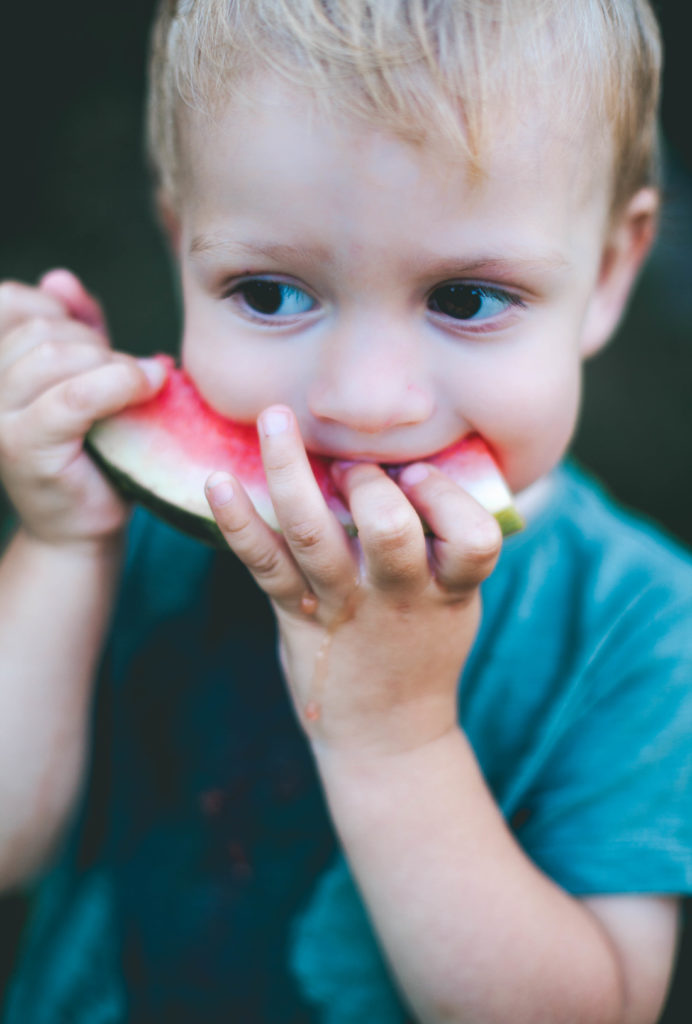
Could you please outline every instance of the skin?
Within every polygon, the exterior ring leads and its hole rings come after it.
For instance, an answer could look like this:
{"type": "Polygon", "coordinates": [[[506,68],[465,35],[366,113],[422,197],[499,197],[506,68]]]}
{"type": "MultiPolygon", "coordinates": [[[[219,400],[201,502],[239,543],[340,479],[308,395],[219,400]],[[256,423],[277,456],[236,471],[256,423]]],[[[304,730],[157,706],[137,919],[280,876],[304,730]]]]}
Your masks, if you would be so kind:
{"type": "MultiPolygon", "coordinates": [[[[348,459],[400,462],[426,456],[476,429],[494,448],[512,489],[517,492],[547,473],[561,457],[571,437],[578,410],[582,359],[603,344],[619,315],[632,276],[617,289],[614,271],[601,283],[609,195],[603,184],[605,159],[592,169],[595,181],[585,180],[579,155],[558,136],[537,139],[502,125],[501,144],[487,156],[488,179],[481,187],[468,183],[466,167],[435,148],[414,149],[360,125],[320,120],[305,97],[285,95],[267,85],[253,105],[234,108],[211,125],[199,119],[187,124],[182,208],[167,216],[181,268],[185,316],[182,360],[206,398],[221,412],[253,423],[264,408],[275,403],[291,406],[308,449],[348,459]],[[287,282],[315,301],[311,312],[253,318],[238,284],[254,274],[287,282]],[[430,311],[427,302],[437,287],[451,281],[485,284],[518,300],[486,300],[480,319],[463,322],[430,311]],[[296,253],[271,252],[278,246],[295,246],[296,253]]],[[[643,192],[638,198],[642,218],[651,217],[656,197],[643,192]]]]}
{"type": "MultiPolygon", "coordinates": [[[[495,521],[456,485],[424,464],[425,457],[476,430],[490,443],[514,491],[540,480],[564,454],[578,415],[581,363],[610,337],[653,236],[657,196],[642,189],[609,229],[608,154],[592,154],[590,177],[581,167],[582,150],[537,125],[499,126],[483,182],[471,183],[465,167],[431,145],[416,149],[358,123],[323,121],[304,94],[290,94],[269,80],[258,82],[253,103],[227,107],[214,122],[192,118],[185,123],[182,203],[161,205],[181,272],[185,313],[183,361],[203,394],[222,413],[259,424],[265,468],[282,535],[273,534],[257,517],[237,480],[216,474],[209,482],[208,499],[228,543],[269,596],[277,618],[287,685],[315,756],[333,819],[391,968],[418,1020],[440,1021],[646,1024],[657,1019],[676,947],[676,901],[641,896],[575,900],[537,870],[513,841],[485,785],[456,714],[457,682],[481,619],[479,584],[492,572],[502,543],[495,521]],[[335,457],[334,474],[360,532],[351,543],[325,506],[307,465],[305,448],[335,457]],[[248,277],[282,284],[280,311],[258,315],[248,277]],[[472,320],[448,315],[451,282],[468,305],[474,285],[486,289],[472,320]],[[395,482],[379,468],[382,462],[411,463],[395,482]],[[426,540],[419,516],[432,527],[426,540]]],[[[126,510],[84,458],[80,442],[93,421],[154,392],[161,382],[150,368],[110,350],[98,307],[75,278],[60,271],[33,288],[11,283],[0,295],[0,472],[23,523],[0,567],[0,652],[12,702],[28,688],[41,725],[31,750],[41,769],[8,803],[0,869],[9,881],[23,857],[40,862],[73,804],[81,762],[76,755],[67,771],[58,755],[66,728],[79,752],[95,658],[105,626],[117,575],[112,568],[126,510]],[[74,604],[60,611],[51,650],[29,641],[57,615],[53,600],[33,620],[31,587],[17,609],[11,596],[28,572],[47,593],[58,592],[68,561],[73,575],[74,604]],[[77,654],[42,703],[58,643],[77,654]]],[[[14,735],[8,730],[0,749],[12,753],[14,735]]]]}
{"type": "Polygon", "coordinates": [[[17,886],[39,871],[54,851],[81,790],[86,756],[91,689],[116,589],[122,552],[122,534],[129,512],[83,452],[83,435],[109,408],[112,412],[153,395],[163,380],[157,368],[113,351],[108,344],[104,317],[97,303],[72,274],[59,269],[45,276],[36,288],[15,281],[0,283],[0,477],[16,511],[20,526],[0,560],[0,774],[0,890],[17,886]]]}
{"type": "Polygon", "coordinates": [[[336,826],[390,963],[420,1020],[651,1021],[659,1013],[675,945],[674,901],[616,897],[577,902],[559,890],[527,861],[500,819],[456,716],[456,686],[480,618],[479,584],[494,568],[501,541],[495,522],[460,489],[419,460],[475,430],[488,441],[515,491],[539,480],[563,456],[578,417],[581,362],[608,340],[652,236],[657,199],[652,192],[639,192],[611,233],[605,173],[586,181],[575,154],[558,138],[509,132],[487,158],[488,175],[480,185],[433,148],[417,150],[356,123],[324,123],[304,96],[287,95],[268,84],[251,106],[230,108],[213,125],[189,123],[184,199],[176,216],[169,216],[181,269],[185,310],[183,360],[202,393],[222,412],[259,423],[265,469],[283,537],[271,533],[254,512],[237,480],[219,475],[208,484],[209,502],[228,542],[272,600],[280,630],[282,662],[296,709],[311,741],[336,826]],[[308,469],[304,447],[336,457],[335,477],[358,527],[358,545],[349,544],[321,498],[308,469]],[[494,297],[469,321],[445,315],[440,288],[449,282],[488,285],[494,297]],[[268,314],[243,282],[259,276],[299,289],[268,314]],[[395,484],[376,463],[411,462],[395,484]],[[433,540],[426,544],[419,515],[431,526],[433,540]],[[499,993],[494,980],[502,964],[504,982],[499,993]],[[521,302],[495,301],[507,293],[521,302]]]}

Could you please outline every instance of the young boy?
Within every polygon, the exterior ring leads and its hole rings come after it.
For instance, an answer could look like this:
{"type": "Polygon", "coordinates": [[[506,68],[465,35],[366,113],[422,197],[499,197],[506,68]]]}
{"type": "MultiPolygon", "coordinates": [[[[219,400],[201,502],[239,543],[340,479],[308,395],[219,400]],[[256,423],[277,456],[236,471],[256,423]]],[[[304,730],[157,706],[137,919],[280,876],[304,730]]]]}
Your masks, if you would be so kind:
{"type": "Polygon", "coordinates": [[[322,0],[165,0],[153,36],[151,139],[163,218],[180,273],[185,316],[181,361],[205,398],[225,415],[258,425],[280,536],[259,520],[238,482],[218,473],[207,482],[208,501],[233,554],[214,553],[138,511],[125,539],[128,510],[83,452],[83,437],[95,420],[156,393],[163,371],[110,349],[99,305],[68,271],[52,271],[36,288],[8,282],[0,296],[0,472],[20,523],[0,565],[1,743],[0,879],[6,888],[43,873],[6,1018],[10,1022],[404,1022],[651,1024],[661,1013],[675,952],[678,896],[692,888],[692,571],[686,554],[612,505],[593,483],[562,462],[578,417],[581,364],[612,335],[655,232],[658,39],[645,0],[333,2],[322,0]],[[487,439],[527,517],[526,530],[502,544],[496,521],[425,458],[473,431],[487,439]],[[308,467],[305,450],[326,454],[359,531],[351,542],[328,511],[308,467]],[[405,466],[393,480],[381,467],[405,466]]]}

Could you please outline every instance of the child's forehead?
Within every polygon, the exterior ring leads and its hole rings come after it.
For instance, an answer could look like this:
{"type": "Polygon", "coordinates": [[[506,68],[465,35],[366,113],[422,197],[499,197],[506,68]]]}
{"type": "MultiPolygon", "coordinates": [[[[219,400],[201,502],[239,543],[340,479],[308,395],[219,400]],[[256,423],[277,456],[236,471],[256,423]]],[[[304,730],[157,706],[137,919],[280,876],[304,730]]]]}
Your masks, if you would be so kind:
{"type": "Polygon", "coordinates": [[[309,91],[325,108],[356,113],[407,141],[420,142],[434,136],[458,146],[481,167],[486,156],[485,137],[542,114],[545,124],[555,123],[581,150],[586,163],[599,153],[604,135],[611,155],[611,205],[613,218],[640,187],[657,183],[659,176],[656,124],[660,50],[655,22],[646,0],[616,0],[608,4],[584,0],[395,0],[373,4],[370,0],[271,0],[230,4],[201,1],[178,8],[173,19],[164,11],[153,37],[148,127],[150,154],[162,193],[175,205],[181,186],[179,120],[181,108],[200,110],[231,93],[250,95],[258,77],[270,72],[309,91]]]}
{"type": "Polygon", "coordinates": [[[578,207],[582,203],[596,201],[606,209],[612,193],[612,144],[585,119],[570,116],[555,98],[526,105],[520,117],[508,113],[497,103],[485,112],[484,127],[475,155],[455,149],[435,127],[433,118],[427,135],[412,142],[394,133],[389,126],[345,112],[338,104],[319,103],[303,88],[290,86],[270,75],[255,79],[254,87],[228,98],[220,97],[207,112],[188,110],[180,137],[182,163],[187,190],[202,188],[204,171],[223,162],[261,175],[266,172],[288,183],[292,167],[285,157],[287,150],[320,147],[322,159],[308,185],[320,188],[319,171],[336,176],[343,174],[407,176],[419,188],[425,188],[426,177],[434,189],[443,180],[453,188],[456,182],[482,190],[485,185],[518,182],[529,178],[534,184],[563,189],[578,207]]]}

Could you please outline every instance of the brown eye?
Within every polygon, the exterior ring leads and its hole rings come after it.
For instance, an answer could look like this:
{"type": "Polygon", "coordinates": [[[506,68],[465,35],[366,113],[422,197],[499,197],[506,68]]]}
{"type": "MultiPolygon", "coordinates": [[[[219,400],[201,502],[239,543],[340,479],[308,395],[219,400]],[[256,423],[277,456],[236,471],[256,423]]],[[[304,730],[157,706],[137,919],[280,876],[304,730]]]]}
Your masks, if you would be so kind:
{"type": "Polygon", "coordinates": [[[482,301],[477,289],[459,285],[451,285],[436,289],[430,298],[428,307],[437,312],[458,319],[469,319],[476,315],[482,307],[482,301]]]}
{"type": "Polygon", "coordinates": [[[499,315],[512,305],[524,305],[517,297],[503,291],[478,285],[450,284],[435,289],[428,299],[428,309],[459,321],[483,321],[499,315]]]}
{"type": "Polygon", "coordinates": [[[294,286],[277,281],[261,279],[251,279],[240,284],[232,294],[240,297],[245,305],[252,311],[265,316],[291,316],[309,312],[315,307],[315,301],[304,291],[294,286]]]}

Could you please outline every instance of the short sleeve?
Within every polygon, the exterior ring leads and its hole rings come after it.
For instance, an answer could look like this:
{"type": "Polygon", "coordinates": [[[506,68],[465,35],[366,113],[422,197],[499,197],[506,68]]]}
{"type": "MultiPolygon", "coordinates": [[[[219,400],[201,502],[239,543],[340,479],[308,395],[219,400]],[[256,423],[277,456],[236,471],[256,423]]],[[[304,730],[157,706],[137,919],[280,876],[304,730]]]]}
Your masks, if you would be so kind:
{"type": "Polygon", "coordinates": [[[523,822],[517,825],[517,837],[534,862],[568,891],[578,894],[628,892],[684,894],[692,890],[692,598],[673,593],[664,586],[649,586],[625,607],[574,681],[572,708],[524,798],[523,822]]]}

